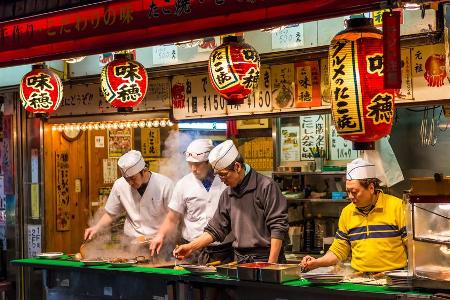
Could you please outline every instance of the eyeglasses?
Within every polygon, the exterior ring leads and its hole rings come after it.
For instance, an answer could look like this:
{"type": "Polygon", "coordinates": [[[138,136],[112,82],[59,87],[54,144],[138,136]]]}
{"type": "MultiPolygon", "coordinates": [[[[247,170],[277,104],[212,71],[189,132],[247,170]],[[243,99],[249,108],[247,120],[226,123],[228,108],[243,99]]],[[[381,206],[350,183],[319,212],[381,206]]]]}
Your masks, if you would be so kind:
{"type": "Polygon", "coordinates": [[[210,151],[208,151],[200,153],[189,152],[185,151],[184,154],[186,158],[190,157],[197,158],[201,157],[208,153],[210,153],[210,151]]]}

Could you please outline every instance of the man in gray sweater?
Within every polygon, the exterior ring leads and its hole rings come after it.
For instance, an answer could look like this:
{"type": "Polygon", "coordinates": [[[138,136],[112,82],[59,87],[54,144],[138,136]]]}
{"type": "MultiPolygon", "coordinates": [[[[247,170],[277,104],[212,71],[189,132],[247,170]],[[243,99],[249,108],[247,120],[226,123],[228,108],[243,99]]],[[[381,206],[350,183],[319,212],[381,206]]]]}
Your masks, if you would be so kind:
{"type": "Polygon", "coordinates": [[[233,245],[236,260],[240,263],[258,261],[264,261],[272,263],[284,263],[285,259],[282,247],[288,231],[287,203],[278,186],[272,179],[260,174],[247,165],[231,140],[227,140],[213,149],[209,156],[209,161],[222,181],[228,186],[221,195],[218,207],[213,217],[205,228],[203,234],[189,243],[177,247],[173,252],[175,257],[181,259],[190,256],[193,251],[201,249],[215,241],[222,242],[229,232],[233,231],[235,238],[233,245]]]}

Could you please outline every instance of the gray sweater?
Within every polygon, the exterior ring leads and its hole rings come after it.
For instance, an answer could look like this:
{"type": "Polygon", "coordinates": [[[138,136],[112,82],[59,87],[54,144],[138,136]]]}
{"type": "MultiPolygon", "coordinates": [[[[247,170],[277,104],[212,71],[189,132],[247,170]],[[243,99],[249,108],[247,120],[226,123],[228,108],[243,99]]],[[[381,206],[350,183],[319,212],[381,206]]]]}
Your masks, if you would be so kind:
{"type": "Polygon", "coordinates": [[[209,222],[205,229],[215,240],[222,242],[230,231],[233,231],[235,238],[233,243],[233,247],[238,248],[266,248],[270,247],[271,238],[284,240],[288,232],[288,226],[287,203],[286,199],[282,194],[278,186],[272,179],[262,175],[252,169],[245,177],[242,183],[237,187],[233,189],[229,187],[225,189],[220,198],[218,206],[214,216],[209,222]]]}

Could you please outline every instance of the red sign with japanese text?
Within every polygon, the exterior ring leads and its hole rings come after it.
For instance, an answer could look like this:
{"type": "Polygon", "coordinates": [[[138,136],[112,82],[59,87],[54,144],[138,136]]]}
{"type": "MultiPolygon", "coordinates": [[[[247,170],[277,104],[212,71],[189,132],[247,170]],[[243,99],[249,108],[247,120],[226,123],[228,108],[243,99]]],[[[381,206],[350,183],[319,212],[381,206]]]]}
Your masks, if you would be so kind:
{"type": "Polygon", "coordinates": [[[384,68],[384,88],[400,89],[402,82],[401,62],[400,41],[400,11],[383,12],[383,39],[384,61],[383,60],[384,68]]]}
{"type": "Polygon", "coordinates": [[[321,106],[320,74],[319,61],[303,61],[295,64],[295,107],[299,108],[303,108],[316,107],[321,106]]]}

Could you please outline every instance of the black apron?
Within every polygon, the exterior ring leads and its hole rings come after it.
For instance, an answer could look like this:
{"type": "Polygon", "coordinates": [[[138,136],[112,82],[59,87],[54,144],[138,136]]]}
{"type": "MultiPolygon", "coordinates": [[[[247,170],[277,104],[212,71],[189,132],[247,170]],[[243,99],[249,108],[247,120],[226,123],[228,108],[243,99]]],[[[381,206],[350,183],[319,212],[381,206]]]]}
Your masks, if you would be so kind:
{"type": "MultiPolygon", "coordinates": [[[[267,262],[269,258],[270,252],[270,248],[256,247],[258,248],[235,248],[234,251],[235,259],[239,264],[243,263],[260,262],[267,262]]],[[[281,248],[278,259],[278,263],[282,264],[287,262],[285,257],[283,248],[281,248]]]]}

